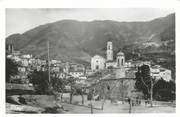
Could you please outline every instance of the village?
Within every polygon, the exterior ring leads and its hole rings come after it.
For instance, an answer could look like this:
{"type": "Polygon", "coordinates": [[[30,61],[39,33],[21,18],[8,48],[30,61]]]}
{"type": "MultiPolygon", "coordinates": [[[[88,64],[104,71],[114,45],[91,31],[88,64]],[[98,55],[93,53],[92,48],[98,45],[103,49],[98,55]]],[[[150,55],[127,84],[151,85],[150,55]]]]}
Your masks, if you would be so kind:
{"type": "MultiPolygon", "coordinates": [[[[131,60],[126,61],[125,58],[126,58],[124,53],[120,51],[116,56],[116,60],[113,59],[113,45],[111,41],[107,42],[106,58],[103,57],[99,55],[96,55],[91,58],[91,62],[89,66],[86,66],[82,64],[66,62],[63,62],[59,60],[50,60],[50,64],[51,72],[54,72],[59,78],[63,78],[72,76],[82,83],[86,84],[89,78],[90,80],[92,75],[98,72],[105,73],[103,72],[108,72],[110,69],[113,73],[117,74],[113,77],[117,79],[120,78],[135,78],[135,72],[137,72],[138,68],[144,64],[149,66],[150,67],[151,75],[153,78],[158,79],[157,80],[162,78],[166,81],[168,81],[172,80],[171,74],[171,70],[164,68],[159,65],[154,65],[152,61],[143,61],[139,60],[135,61],[131,60]],[[67,74],[69,75],[64,75],[67,74]]],[[[16,51],[13,49],[13,45],[8,45],[8,51],[7,58],[9,58],[20,64],[20,66],[18,69],[20,73],[16,78],[16,79],[20,78],[25,80],[27,79],[27,75],[30,71],[34,70],[41,71],[39,70],[45,71],[47,67],[46,65],[47,65],[48,60],[38,59],[40,58],[35,58],[30,54],[21,54],[21,52],[20,51],[16,51]]],[[[107,79],[107,73],[104,77],[106,76],[107,79]]]]}
{"type": "MultiPolygon", "coordinates": [[[[143,94],[135,89],[136,79],[136,73],[138,72],[138,68],[144,65],[149,66],[150,70],[150,74],[154,81],[158,81],[163,79],[164,81],[169,82],[173,80],[171,74],[171,70],[164,68],[159,65],[155,64],[151,61],[143,61],[139,60],[135,61],[131,60],[127,60],[125,55],[121,50],[115,55],[113,52],[113,44],[111,41],[107,41],[106,50],[106,58],[99,55],[94,55],[91,59],[90,65],[86,66],[82,64],[67,62],[63,62],[59,60],[44,60],[38,58],[34,58],[32,54],[23,54],[19,51],[15,51],[12,44],[7,45],[7,58],[12,60],[19,64],[18,69],[18,75],[12,76],[10,82],[13,88],[13,84],[24,84],[29,87],[33,87],[33,85],[29,79],[29,74],[34,71],[44,71],[50,70],[49,74],[49,79],[51,82],[51,77],[55,76],[60,79],[65,79],[73,78],[75,81],[75,85],[79,85],[84,92],[83,94],[84,96],[82,101],[82,105],[87,106],[88,109],[81,113],[92,112],[100,113],[102,112],[95,109],[99,109],[105,111],[101,113],[108,112],[114,112],[103,107],[112,103],[116,105],[119,104],[125,104],[122,107],[126,108],[127,112],[131,113],[133,105],[141,105],[141,103],[145,103],[142,105],[150,104],[146,99],[143,94]],[[131,105],[129,107],[128,101],[131,105]]],[[[66,85],[65,87],[66,93],[64,93],[61,99],[61,103],[69,102],[66,100],[69,99],[68,92],[72,90],[72,86],[66,85]]],[[[79,98],[75,95],[70,103],[79,105],[79,102],[81,105],[79,98]]],[[[162,105],[154,100],[153,106],[162,105]]],[[[10,84],[7,84],[6,88],[11,85],[10,84]]],[[[115,113],[120,111],[115,109],[115,113]]],[[[134,112],[139,113],[135,109],[134,112]]],[[[78,113],[77,111],[73,113],[78,113]]],[[[65,104],[63,105],[70,106],[65,104]]]]}

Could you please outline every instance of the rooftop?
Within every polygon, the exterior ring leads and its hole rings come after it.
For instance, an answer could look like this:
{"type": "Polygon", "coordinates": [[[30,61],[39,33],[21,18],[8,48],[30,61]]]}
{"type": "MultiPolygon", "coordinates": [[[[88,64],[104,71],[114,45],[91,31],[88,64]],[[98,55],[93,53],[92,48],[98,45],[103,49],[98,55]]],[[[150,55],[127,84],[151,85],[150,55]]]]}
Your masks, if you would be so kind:
{"type": "Polygon", "coordinates": [[[92,57],[95,58],[100,58],[105,59],[105,58],[99,55],[95,55],[95,56],[92,57]]]}
{"type": "Polygon", "coordinates": [[[117,56],[124,56],[124,53],[121,51],[117,53],[117,56]]]}

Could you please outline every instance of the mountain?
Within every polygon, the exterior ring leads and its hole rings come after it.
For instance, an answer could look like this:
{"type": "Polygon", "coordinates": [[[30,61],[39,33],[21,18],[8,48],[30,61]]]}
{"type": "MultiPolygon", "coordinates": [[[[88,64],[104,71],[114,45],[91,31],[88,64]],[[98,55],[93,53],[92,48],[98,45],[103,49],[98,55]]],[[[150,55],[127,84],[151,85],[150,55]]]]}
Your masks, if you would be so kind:
{"type": "Polygon", "coordinates": [[[155,19],[150,21],[138,22],[120,22],[108,20],[99,21],[99,20],[88,22],[83,21],[83,22],[72,20],[62,20],[57,22],[41,25],[22,34],[13,34],[6,38],[6,44],[13,43],[16,50],[19,50],[25,53],[30,53],[37,57],[47,58],[47,39],[50,43],[50,57],[56,59],[67,61],[84,61],[89,62],[91,57],[96,54],[99,54],[105,57],[106,43],[110,39],[113,43],[115,53],[120,49],[122,49],[126,46],[137,48],[143,49],[152,46],[157,48],[156,51],[157,51],[166,46],[169,46],[168,43],[171,43],[170,49],[166,51],[171,51],[174,49],[175,37],[175,14],[171,14],[167,16],[155,19]]]}

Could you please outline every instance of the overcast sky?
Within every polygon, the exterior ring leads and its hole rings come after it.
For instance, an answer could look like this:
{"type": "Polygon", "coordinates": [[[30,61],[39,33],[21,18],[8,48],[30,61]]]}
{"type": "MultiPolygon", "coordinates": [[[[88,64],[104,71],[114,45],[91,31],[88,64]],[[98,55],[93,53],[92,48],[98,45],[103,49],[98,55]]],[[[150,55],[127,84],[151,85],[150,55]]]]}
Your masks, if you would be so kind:
{"type": "Polygon", "coordinates": [[[125,21],[148,21],[154,19],[154,18],[163,17],[169,14],[175,12],[171,9],[167,9],[147,8],[121,8],[117,9],[113,8],[108,8],[106,9],[6,9],[6,36],[8,36],[14,33],[22,33],[37,26],[44,24],[61,20],[66,19],[72,19],[82,21],[102,20],[106,20],[125,21]]]}

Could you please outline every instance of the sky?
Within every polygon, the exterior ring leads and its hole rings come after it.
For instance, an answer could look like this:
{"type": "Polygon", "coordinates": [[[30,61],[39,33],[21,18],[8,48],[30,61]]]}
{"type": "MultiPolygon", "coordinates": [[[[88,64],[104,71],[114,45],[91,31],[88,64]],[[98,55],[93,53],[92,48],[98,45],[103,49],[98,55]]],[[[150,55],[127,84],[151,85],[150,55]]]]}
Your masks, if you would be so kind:
{"type": "Polygon", "coordinates": [[[105,9],[99,8],[58,8],[60,9],[53,8],[49,9],[45,8],[37,9],[34,8],[30,9],[7,8],[6,11],[6,36],[8,36],[15,33],[24,33],[24,32],[43,24],[49,23],[65,19],[69,19],[81,21],[105,20],[126,21],[128,22],[133,21],[148,21],[159,17],[163,17],[174,12],[173,9],[168,9],[148,8],[103,8],[105,9]]]}

